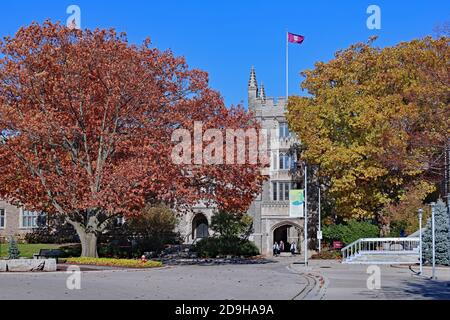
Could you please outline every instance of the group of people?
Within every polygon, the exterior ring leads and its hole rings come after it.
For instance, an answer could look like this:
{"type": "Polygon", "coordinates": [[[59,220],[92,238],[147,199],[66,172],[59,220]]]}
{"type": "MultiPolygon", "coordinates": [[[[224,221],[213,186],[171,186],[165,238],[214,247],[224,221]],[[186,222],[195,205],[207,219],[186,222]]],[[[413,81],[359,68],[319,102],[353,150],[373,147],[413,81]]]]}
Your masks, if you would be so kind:
{"type": "MultiPolygon", "coordinates": [[[[282,241],[278,242],[280,243],[276,242],[274,243],[273,248],[273,255],[275,256],[279,256],[281,252],[285,252],[285,243],[282,241]]],[[[295,255],[296,253],[296,245],[294,242],[290,244],[290,251],[292,255],[295,255]]],[[[289,245],[288,243],[287,245],[289,245]]]]}

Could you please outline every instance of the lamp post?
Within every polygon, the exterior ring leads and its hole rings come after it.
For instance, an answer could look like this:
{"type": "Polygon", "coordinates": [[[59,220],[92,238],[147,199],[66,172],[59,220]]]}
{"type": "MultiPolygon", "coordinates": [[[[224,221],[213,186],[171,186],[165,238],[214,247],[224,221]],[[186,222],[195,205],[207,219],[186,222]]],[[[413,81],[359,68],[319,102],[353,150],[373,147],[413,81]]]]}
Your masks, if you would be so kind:
{"type": "Polygon", "coordinates": [[[322,238],[321,221],[321,189],[319,184],[318,197],[318,204],[319,208],[318,209],[319,213],[318,222],[318,226],[319,236],[317,237],[319,242],[318,246],[319,250],[319,254],[320,253],[322,248],[321,244],[322,238]]]}
{"type": "Polygon", "coordinates": [[[436,273],[435,275],[436,269],[436,252],[435,225],[435,211],[436,203],[431,203],[432,213],[432,278],[433,280],[436,279],[436,273]]]}
{"type": "Polygon", "coordinates": [[[422,225],[423,213],[423,209],[419,209],[418,211],[419,217],[419,235],[420,239],[419,244],[420,264],[420,273],[418,274],[422,275],[423,273],[423,253],[422,234],[422,225]]]}
{"type": "Polygon", "coordinates": [[[447,151],[447,169],[446,174],[447,172],[447,182],[446,180],[447,188],[447,201],[448,221],[448,264],[450,268],[450,137],[448,138],[447,151]]]}
{"type": "Polygon", "coordinates": [[[305,204],[305,228],[304,233],[305,237],[304,242],[305,242],[304,246],[305,258],[305,267],[308,266],[308,211],[307,200],[308,202],[307,196],[307,192],[308,188],[307,183],[307,177],[308,169],[306,163],[305,164],[305,170],[304,175],[305,173],[305,179],[304,184],[305,182],[305,188],[304,192],[305,192],[304,198],[305,204]]]}

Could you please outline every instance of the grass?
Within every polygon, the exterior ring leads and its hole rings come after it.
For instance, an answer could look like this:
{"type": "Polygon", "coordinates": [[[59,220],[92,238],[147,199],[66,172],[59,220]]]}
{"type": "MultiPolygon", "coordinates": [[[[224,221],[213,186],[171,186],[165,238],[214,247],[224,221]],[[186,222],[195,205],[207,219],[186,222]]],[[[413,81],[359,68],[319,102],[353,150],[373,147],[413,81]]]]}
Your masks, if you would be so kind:
{"type": "Polygon", "coordinates": [[[66,263],[69,264],[90,265],[97,266],[121,267],[128,268],[140,268],[138,269],[147,268],[157,268],[163,266],[161,262],[151,261],[143,262],[139,260],[123,259],[97,258],[85,258],[69,258],[65,259],[66,263]]]}
{"type": "MultiPolygon", "coordinates": [[[[57,249],[61,247],[61,245],[57,244],[18,244],[20,255],[23,258],[33,258],[33,255],[37,253],[42,249],[57,249]]],[[[7,258],[8,256],[8,244],[0,244],[0,258],[7,258]]]]}

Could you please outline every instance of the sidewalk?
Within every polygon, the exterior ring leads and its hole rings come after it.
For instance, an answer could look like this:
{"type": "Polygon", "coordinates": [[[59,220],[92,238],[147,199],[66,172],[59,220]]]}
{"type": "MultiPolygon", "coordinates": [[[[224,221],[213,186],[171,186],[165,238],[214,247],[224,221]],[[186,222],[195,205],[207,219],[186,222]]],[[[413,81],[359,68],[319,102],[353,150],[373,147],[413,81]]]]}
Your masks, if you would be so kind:
{"type": "Polygon", "coordinates": [[[420,277],[416,275],[406,266],[380,266],[381,278],[381,290],[372,290],[368,289],[367,282],[370,276],[367,272],[369,265],[346,265],[336,261],[322,261],[312,260],[307,269],[302,265],[294,265],[293,268],[298,272],[321,274],[325,279],[326,287],[323,299],[328,300],[394,300],[437,299],[450,300],[450,268],[439,268],[436,273],[437,277],[436,281],[428,280],[431,275],[431,268],[424,268],[424,277],[420,277]]]}

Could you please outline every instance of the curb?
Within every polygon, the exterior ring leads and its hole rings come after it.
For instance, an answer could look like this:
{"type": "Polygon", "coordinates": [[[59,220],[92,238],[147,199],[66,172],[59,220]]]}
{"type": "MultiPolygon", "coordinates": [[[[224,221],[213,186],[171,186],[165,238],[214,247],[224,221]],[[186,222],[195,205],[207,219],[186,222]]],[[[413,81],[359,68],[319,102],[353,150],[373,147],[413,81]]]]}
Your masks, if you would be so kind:
{"type": "Polygon", "coordinates": [[[329,280],[324,276],[320,274],[315,273],[305,268],[305,273],[299,271],[292,268],[292,264],[286,267],[288,270],[301,276],[308,280],[308,284],[297,296],[292,299],[295,300],[323,300],[325,296],[327,289],[329,285],[329,280]],[[313,281],[314,285],[309,285],[309,280],[313,281]]]}

